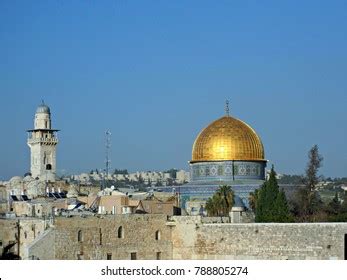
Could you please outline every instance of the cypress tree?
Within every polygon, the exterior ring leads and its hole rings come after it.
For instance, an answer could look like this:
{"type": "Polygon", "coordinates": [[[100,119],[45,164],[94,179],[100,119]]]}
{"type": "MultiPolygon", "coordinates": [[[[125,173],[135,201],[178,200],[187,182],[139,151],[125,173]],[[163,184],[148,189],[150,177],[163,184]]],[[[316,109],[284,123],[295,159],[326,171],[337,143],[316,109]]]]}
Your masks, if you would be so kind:
{"type": "Polygon", "coordinates": [[[269,178],[258,191],[255,197],[255,222],[288,222],[292,221],[289,210],[285,194],[283,190],[280,191],[276,177],[276,174],[274,170],[274,165],[272,167],[269,178]]]}
{"type": "Polygon", "coordinates": [[[274,220],[278,222],[292,222],[293,220],[293,218],[292,218],[289,210],[287,201],[284,190],[280,190],[277,196],[275,203],[275,216],[274,220]]]}

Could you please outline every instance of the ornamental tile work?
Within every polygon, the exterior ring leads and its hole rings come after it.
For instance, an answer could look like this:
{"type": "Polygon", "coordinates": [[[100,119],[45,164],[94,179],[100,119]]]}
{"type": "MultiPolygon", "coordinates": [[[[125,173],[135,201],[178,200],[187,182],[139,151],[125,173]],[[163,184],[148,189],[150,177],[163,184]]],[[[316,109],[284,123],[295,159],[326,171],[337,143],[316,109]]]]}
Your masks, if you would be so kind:
{"type": "Polygon", "coordinates": [[[209,181],[213,180],[222,181],[226,180],[229,181],[233,181],[236,179],[241,180],[239,179],[265,180],[265,170],[266,162],[258,162],[230,161],[222,161],[220,162],[208,162],[194,163],[190,165],[191,171],[191,178],[192,182],[201,181],[209,181]]]}
{"type": "MultiPolygon", "coordinates": [[[[180,201],[180,207],[186,209],[186,203],[191,200],[199,200],[204,201],[213,196],[214,193],[219,189],[220,185],[218,182],[216,182],[209,184],[195,184],[197,185],[189,184],[181,186],[161,187],[157,188],[164,192],[173,193],[179,193],[180,201]]],[[[232,185],[231,187],[235,194],[241,201],[244,206],[248,207],[248,202],[249,194],[257,189],[262,185],[262,181],[253,181],[255,182],[243,185],[232,185]]]]}

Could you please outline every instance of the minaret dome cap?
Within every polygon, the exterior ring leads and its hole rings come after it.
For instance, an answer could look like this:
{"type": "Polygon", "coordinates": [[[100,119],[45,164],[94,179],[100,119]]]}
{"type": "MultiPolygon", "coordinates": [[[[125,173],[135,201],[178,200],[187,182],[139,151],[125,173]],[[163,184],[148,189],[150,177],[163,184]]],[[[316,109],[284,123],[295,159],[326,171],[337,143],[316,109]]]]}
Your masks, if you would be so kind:
{"type": "Polygon", "coordinates": [[[50,109],[42,100],[42,104],[39,105],[36,111],[36,113],[43,113],[50,114],[50,109]]]}

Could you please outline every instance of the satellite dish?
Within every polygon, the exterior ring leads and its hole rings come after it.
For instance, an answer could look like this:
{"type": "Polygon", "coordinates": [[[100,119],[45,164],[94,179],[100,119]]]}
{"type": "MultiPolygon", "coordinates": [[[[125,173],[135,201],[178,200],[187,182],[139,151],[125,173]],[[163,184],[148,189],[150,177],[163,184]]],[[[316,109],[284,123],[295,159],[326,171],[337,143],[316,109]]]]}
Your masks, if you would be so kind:
{"type": "Polygon", "coordinates": [[[115,188],[115,186],[113,184],[111,187],[111,190],[114,190],[115,188]]]}

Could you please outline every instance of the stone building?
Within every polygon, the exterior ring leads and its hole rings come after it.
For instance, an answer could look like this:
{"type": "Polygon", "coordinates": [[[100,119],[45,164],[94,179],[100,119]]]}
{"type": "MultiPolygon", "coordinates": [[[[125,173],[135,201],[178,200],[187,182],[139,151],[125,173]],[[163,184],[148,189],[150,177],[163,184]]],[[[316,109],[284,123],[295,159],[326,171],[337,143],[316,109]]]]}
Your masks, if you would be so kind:
{"type": "Polygon", "coordinates": [[[2,185],[0,185],[0,215],[7,212],[8,210],[8,196],[6,188],[6,186],[2,185]]]}
{"type": "Polygon", "coordinates": [[[70,205],[76,205],[76,203],[72,204],[71,200],[76,201],[76,199],[66,199],[40,198],[26,201],[15,201],[11,203],[11,208],[16,217],[36,217],[41,218],[45,217],[47,218],[51,218],[55,215],[58,210],[68,210],[70,205]]]}
{"type": "Polygon", "coordinates": [[[124,194],[123,195],[119,195],[103,196],[99,197],[97,204],[98,210],[98,214],[131,214],[137,212],[135,211],[139,211],[143,212],[143,209],[138,200],[133,200],[129,199],[129,197],[124,194]]]}
{"type": "Polygon", "coordinates": [[[133,173],[125,174],[110,174],[106,175],[105,173],[101,172],[92,171],[91,173],[84,173],[77,175],[72,175],[65,180],[70,180],[77,181],[81,184],[92,185],[93,181],[100,182],[105,179],[109,181],[125,181],[131,184],[131,182],[138,182],[142,181],[144,184],[154,186],[164,186],[172,184],[181,185],[190,181],[190,173],[184,170],[177,170],[174,175],[170,173],[165,172],[151,171],[138,171],[133,173]]]}
{"type": "Polygon", "coordinates": [[[38,178],[41,180],[54,182],[56,177],[56,148],[58,141],[57,134],[58,130],[52,129],[51,122],[51,114],[50,109],[47,105],[43,103],[37,108],[34,121],[34,129],[28,130],[28,134],[29,133],[27,142],[31,152],[31,166],[30,170],[32,178],[38,178]]]}
{"type": "Polygon", "coordinates": [[[170,216],[177,215],[181,215],[181,210],[178,206],[177,200],[174,197],[165,201],[163,201],[155,197],[151,197],[141,201],[144,211],[149,214],[164,214],[170,216]]]}
{"type": "MultiPolygon", "coordinates": [[[[20,256],[21,259],[28,259],[27,250],[28,247],[47,230],[50,224],[49,220],[42,219],[29,217],[24,217],[20,218],[0,218],[0,254],[9,253],[20,256]]],[[[51,248],[47,247],[46,249],[48,250],[51,248]]]]}

